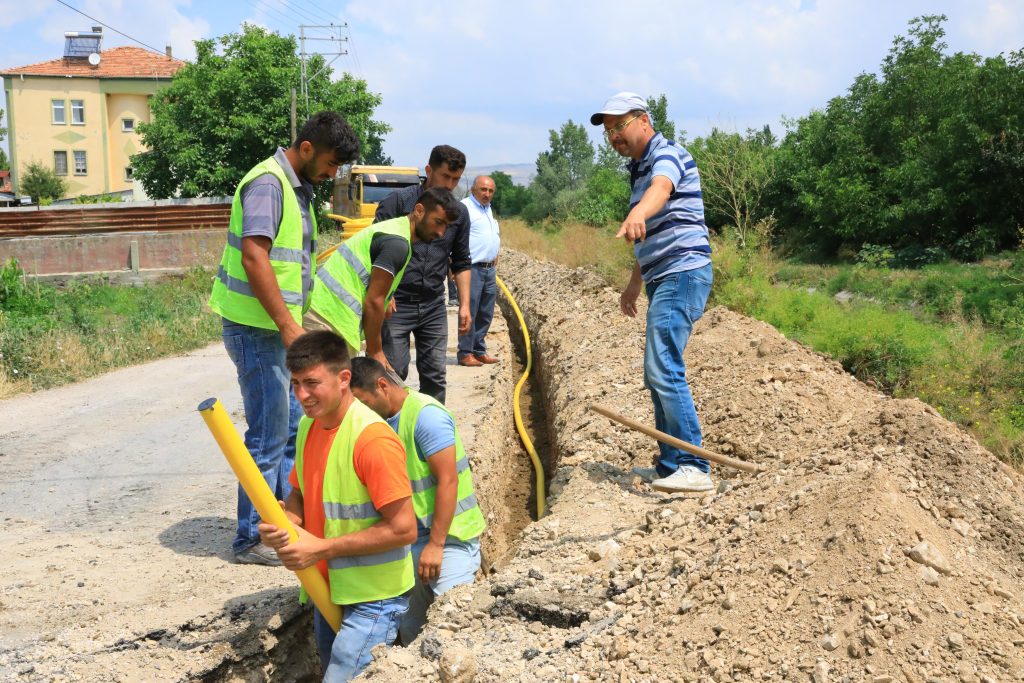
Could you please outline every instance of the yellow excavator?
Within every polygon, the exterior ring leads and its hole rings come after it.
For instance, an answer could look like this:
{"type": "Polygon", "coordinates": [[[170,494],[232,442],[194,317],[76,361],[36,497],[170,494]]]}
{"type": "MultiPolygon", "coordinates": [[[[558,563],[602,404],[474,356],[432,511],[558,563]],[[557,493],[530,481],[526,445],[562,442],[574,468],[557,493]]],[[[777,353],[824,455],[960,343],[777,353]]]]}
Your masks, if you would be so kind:
{"type": "Polygon", "coordinates": [[[328,217],[340,223],[342,230],[342,240],[347,239],[359,231],[372,223],[380,201],[396,190],[421,183],[422,179],[417,167],[353,165],[335,180],[332,198],[333,213],[328,213],[328,217]]]}

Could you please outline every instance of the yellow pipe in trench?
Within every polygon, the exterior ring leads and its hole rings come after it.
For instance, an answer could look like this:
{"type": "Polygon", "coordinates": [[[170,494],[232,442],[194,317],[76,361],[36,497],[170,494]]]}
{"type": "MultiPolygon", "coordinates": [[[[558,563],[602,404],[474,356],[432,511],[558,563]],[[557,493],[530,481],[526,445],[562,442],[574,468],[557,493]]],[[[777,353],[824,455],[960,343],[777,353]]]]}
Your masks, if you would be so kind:
{"type": "Polygon", "coordinates": [[[544,515],[545,494],[544,470],[533,444],[523,424],[519,400],[522,388],[526,381],[532,367],[532,361],[531,340],[522,314],[513,296],[500,278],[496,276],[496,282],[509,302],[519,322],[524,339],[527,361],[523,374],[515,386],[513,401],[514,420],[519,434],[533,463],[536,481],[537,518],[540,519],[544,515]]]}
{"type": "MultiPolygon", "coordinates": [[[[297,533],[272,493],[221,403],[214,397],[202,402],[197,408],[221,449],[230,466],[263,520],[288,531],[290,542],[298,539],[297,533]]],[[[341,628],[341,608],[332,602],[328,585],[315,565],[295,572],[300,582],[320,612],[336,632],[341,628]]]]}

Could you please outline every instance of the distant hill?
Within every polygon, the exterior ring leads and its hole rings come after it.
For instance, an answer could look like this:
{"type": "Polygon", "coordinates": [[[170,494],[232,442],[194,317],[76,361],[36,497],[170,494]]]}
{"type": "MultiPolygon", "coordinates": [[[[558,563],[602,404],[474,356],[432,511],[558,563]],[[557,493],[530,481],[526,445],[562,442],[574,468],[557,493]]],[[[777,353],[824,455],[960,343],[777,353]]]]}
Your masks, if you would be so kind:
{"type": "Polygon", "coordinates": [[[502,164],[487,166],[471,166],[466,169],[463,175],[471,185],[473,179],[478,175],[484,175],[489,174],[495,171],[500,171],[510,176],[515,184],[527,186],[529,184],[536,172],[536,165],[533,163],[521,163],[517,164],[502,164]]]}

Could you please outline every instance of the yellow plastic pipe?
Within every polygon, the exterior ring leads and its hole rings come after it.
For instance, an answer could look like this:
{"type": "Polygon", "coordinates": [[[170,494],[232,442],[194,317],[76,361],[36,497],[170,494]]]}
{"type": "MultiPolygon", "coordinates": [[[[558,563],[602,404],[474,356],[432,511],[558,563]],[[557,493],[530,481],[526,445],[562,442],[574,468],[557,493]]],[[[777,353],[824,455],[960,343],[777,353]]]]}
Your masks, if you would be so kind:
{"type": "Polygon", "coordinates": [[[519,322],[524,339],[527,361],[523,374],[515,386],[513,398],[513,407],[514,419],[517,430],[532,461],[535,472],[536,486],[537,518],[539,519],[543,516],[545,508],[545,493],[544,470],[533,444],[523,424],[519,400],[522,388],[526,381],[532,367],[532,360],[531,343],[527,327],[522,314],[513,296],[500,278],[496,276],[496,282],[509,302],[519,322]]]}
{"type": "MultiPolygon", "coordinates": [[[[288,531],[290,541],[297,540],[298,534],[278,503],[219,400],[215,398],[209,398],[201,403],[197,408],[218,444],[233,471],[263,520],[288,531]]],[[[336,632],[341,628],[341,608],[331,601],[329,587],[315,565],[295,572],[300,582],[320,612],[336,632]]]]}

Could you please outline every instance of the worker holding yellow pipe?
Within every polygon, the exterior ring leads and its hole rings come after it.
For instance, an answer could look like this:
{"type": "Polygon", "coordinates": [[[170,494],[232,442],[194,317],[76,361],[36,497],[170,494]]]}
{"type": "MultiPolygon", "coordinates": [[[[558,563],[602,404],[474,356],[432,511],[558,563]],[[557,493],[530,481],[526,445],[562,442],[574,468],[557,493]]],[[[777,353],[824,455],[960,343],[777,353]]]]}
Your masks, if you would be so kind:
{"type": "Polygon", "coordinates": [[[296,526],[297,538],[284,526],[266,518],[259,526],[261,541],[275,550],[285,567],[294,571],[315,568],[328,580],[331,602],[343,608],[340,630],[335,634],[319,606],[314,612],[314,634],[326,681],[346,681],[356,676],[371,662],[371,648],[392,642],[409,603],[405,595],[415,584],[410,545],[417,536],[411,486],[406,471],[406,453],[398,436],[375,412],[355,399],[350,389],[351,365],[346,341],[331,331],[312,331],[301,336],[287,349],[286,360],[294,393],[305,414],[297,428],[295,468],[288,479],[293,489],[283,507],[289,521],[296,526]]]}
{"type": "MultiPolygon", "coordinates": [[[[239,481],[260,515],[261,519],[287,531],[290,540],[297,540],[298,534],[274,496],[222,405],[216,398],[210,398],[200,404],[198,409],[239,481]]],[[[303,588],[336,633],[340,627],[341,609],[330,600],[330,594],[324,577],[313,567],[295,571],[303,588]]]]}

